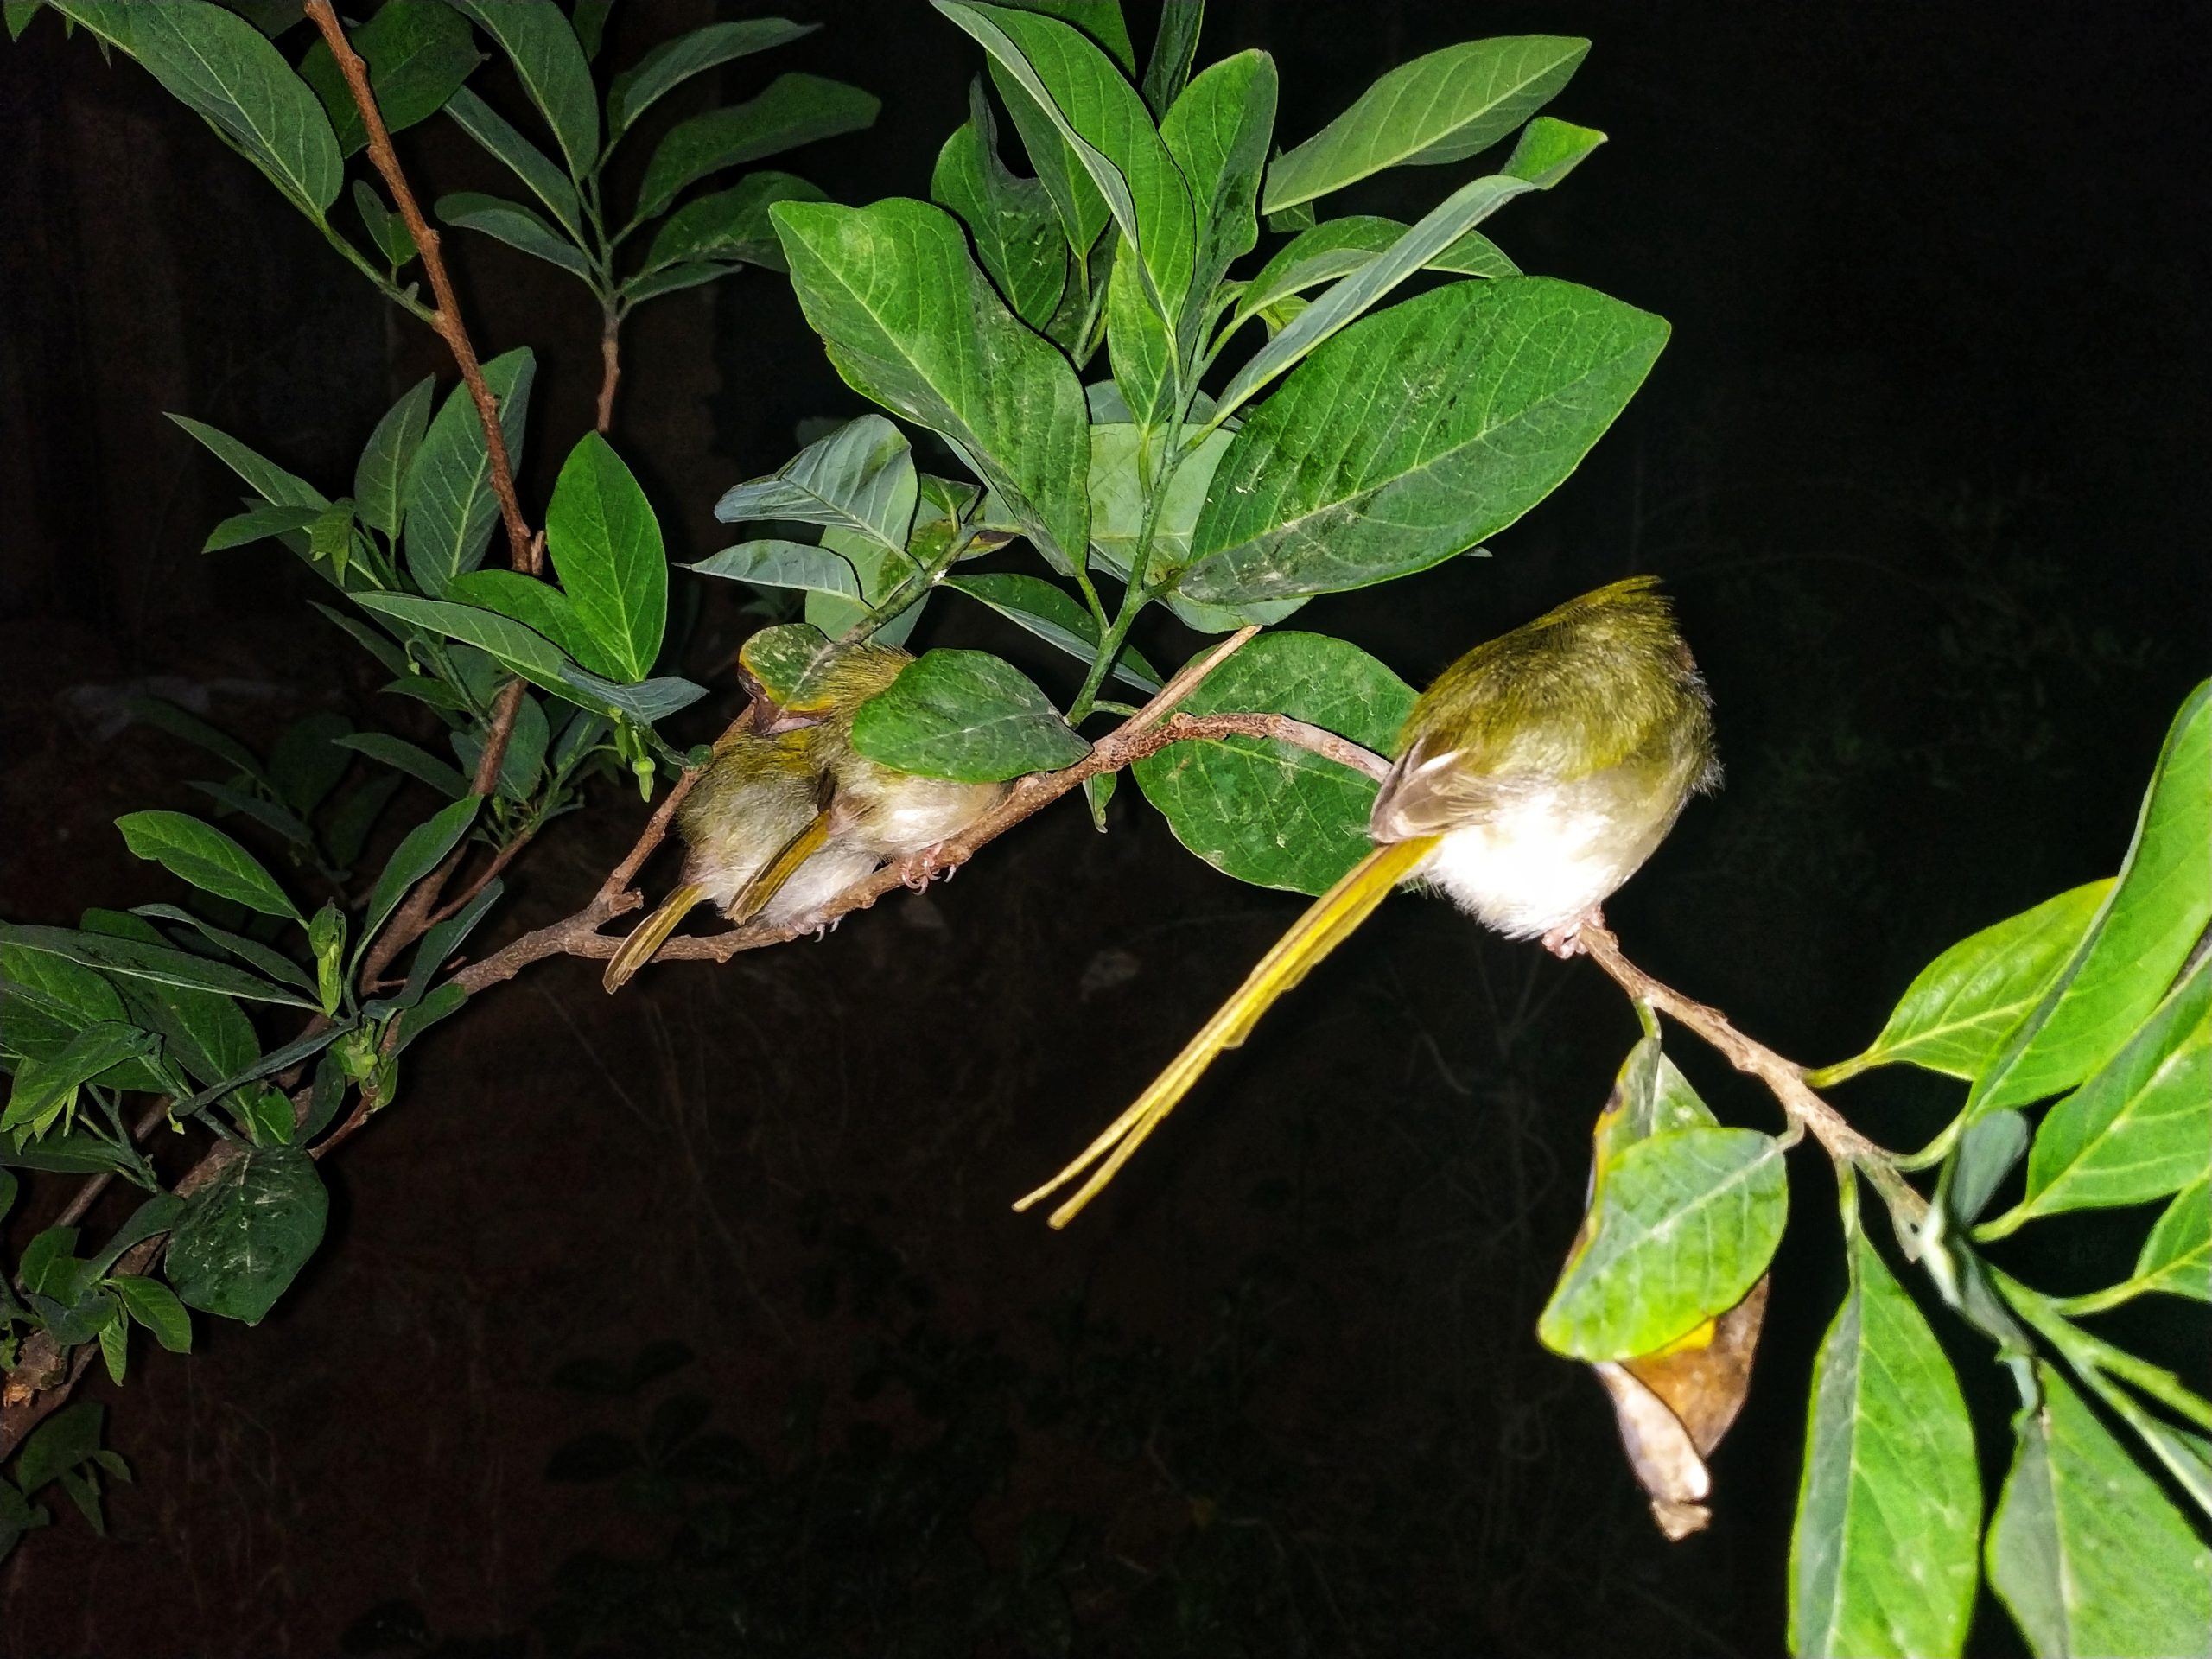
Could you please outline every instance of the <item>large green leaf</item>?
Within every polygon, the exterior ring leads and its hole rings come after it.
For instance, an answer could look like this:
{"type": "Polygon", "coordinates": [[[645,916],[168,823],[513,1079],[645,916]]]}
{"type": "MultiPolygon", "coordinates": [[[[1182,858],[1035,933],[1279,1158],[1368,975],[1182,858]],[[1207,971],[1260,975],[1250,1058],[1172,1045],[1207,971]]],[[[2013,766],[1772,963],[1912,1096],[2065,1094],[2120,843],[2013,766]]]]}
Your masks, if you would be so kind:
{"type": "Polygon", "coordinates": [[[168,417],[219,457],[264,499],[274,505],[312,508],[319,512],[330,505],[328,499],[311,486],[270,461],[236,440],[204,423],[180,415],[171,414],[168,417]]]}
{"type": "Polygon", "coordinates": [[[1875,1065],[1907,1062],[1968,1081],[1979,1075],[2012,1031],[2040,1001],[2065,963],[2071,958],[2113,885],[2107,880],[2084,885],[1980,931],[1945,950],[1915,978],[1866,1052],[1824,1072],[1827,1080],[1835,1081],[1875,1065]]]}
{"type": "MultiPolygon", "coordinates": [[[[1091,454],[1087,486],[1091,513],[1091,547],[1100,563],[1124,580],[1130,575],[1146,531],[1149,493],[1146,486],[1147,459],[1154,467],[1160,463],[1158,454],[1146,455],[1147,434],[1137,425],[1116,421],[1090,428],[1091,454]]],[[[1151,519],[1147,579],[1152,581],[1189,564],[1192,534],[1203,510],[1211,478],[1233,436],[1226,430],[1215,430],[1184,455],[1151,519]]],[[[1150,440],[1155,449],[1164,440],[1164,435],[1150,440]]]]}
{"type": "Polygon", "coordinates": [[[1080,566],[1088,538],[1088,419],[1084,391],[1066,359],[1011,315],[973,262],[957,220],[926,203],[893,198],[859,210],[830,204],[780,203],[771,210],[807,321],[823,336],[833,365],[856,391],[952,441],[1002,498],[1041,550],[1067,568],[1080,566]]]}
{"type": "Polygon", "coordinates": [[[817,187],[792,175],[772,170],[746,175],[737,185],[694,199],[669,217],[655,235],[644,265],[630,281],[632,293],[654,273],[697,261],[732,261],[784,270],[785,260],[766,210],[778,200],[823,200],[826,194],[817,187]]]}
{"type": "Polygon", "coordinates": [[[2212,1150],[2212,958],[2198,965],[2101,1071],[2046,1114],[2030,1153],[2025,1195],[2014,1211],[1991,1226],[1993,1235],[2006,1232],[2027,1220],[2073,1209],[2131,1205],[2164,1197],[2202,1176],[2212,1150]]]}
{"type": "Polygon", "coordinates": [[[1276,213],[1395,165],[1456,162],[1491,144],[1526,120],[1560,90],[1589,50],[1587,40],[1527,35],[1468,42],[1424,55],[1386,73],[1323,130],[1275,160],[1268,171],[1263,207],[1276,213]]]}
{"type": "Polygon", "coordinates": [[[257,1325],[296,1277],[321,1241],[327,1214],[327,1194],[309,1154],[297,1145],[251,1147],[226,1164],[193,1196],[170,1236],[166,1259],[166,1273],[178,1297],[186,1304],[223,1317],[257,1325]]]}
{"type": "Polygon", "coordinates": [[[358,938],[357,953],[365,946],[412,887],[435,868],[469,829],[481,804],[481,798],[471,795],[454,802],[409,832],[395,849],[380,873],[367,905],[358,938]]]}
{"type": "Polygon", "coordinates": [[[456,768],[412,743],[391,734],[379,732],[363,732],[338,740],[344,746],[426,783],[448,798],[457,798],[467,792],[467,781],[456,768]]]}
{"type": "Polygon", "coordinates": [[[266,539],[276,538],[305,530],[319,520],[324,509],[263,503],[218,523],[202,543],[202,553],[223,551],[266,539]]]}
{"type": "Polygon", "coordinates": [[[1787,1217],[1787,1187],[1781,1147],[1773,1138],[1748,1129],[1698,1127],[1655,1134],[1628,1147],[1608,1165],[1577,1245],[1538,1323],[1539,1338],[1554,1351],[1592,1362],[1625,1359],[1651,1353],[1739,1301],[1766,1269],[1787,1217]]]}
{"type": "MultiPolygon", "coordinates": [[[[442,108],[482,60],[466,22],[442,0],[387,0],[367,20],[350,31],[349,41],[366,63],[378,111],[387,130],[396,133],[424,120],[442,108]]],[[[327,43],[318,37],[299,61],[299,74],[319,95],[334,130],[341,156],[349,156],[366,145],[367,133],[359,109],[327,43]]]]}
{"type": "Polygon", "coordinates": [[[39,1133],[80,1086],[114,1069],[149,1057],[159,1044],[157,1035],[123,1022],[103,1020],[84,1027],[50,1057],[24,1059],[16,1068],[4,1113],[0,1115],[0,1132],[27,1127],[39,1133]]]}
{"type": "Polygon", "coordinates": [[[459,192],[439,197],[433,207],[435,217],[447,224],[473,229],[578,276],[596,290],[598,286],[591,261],[585,252],[531,209],[518,202],[481,193],[459,192]]]}
{"type": "Polygon", "coordinates": [[[918,499],[918,480],[908,442],[893,424],[879,415],[868,415],[848,423],[810,446],[777,472],[734,486],[715,504],[715,517],[726,523],[776,519],[849,530],[904,557],[918,499]]]}
{"type": "Polygon", "coordinates": [[[556,163],[469,88],[462,87],[446,104],[447,113],[485,149],[505,164],[533,191],[573,238],[582,238],[582,213],[575,186],[556,163]]]}
{"type": "Polygon", "coordinates": [[[1852,1239],[1852,1287],[1824,1338],[1816,1361],[1790,1561],[1790,1651],[1804,1659],[1936,1659],[1961,1651],[1974,1594],[1981,1497],[1972,1428],[1956,1377],[1924,1319],[1867,1240],[1852,1239]]]}
{"type": "Polygon", "coordinates": [[[397,536],[404,518],[406,475],[428,426],[435,392],[435,377],[426,376],[402,396],[375,427],[357,465],[354,483],[355,506],[363,523],[389,536],[397,536]]]}
{"type": "MultiPolygon", "coordinates": [[[[482,423],[468,387],[459,384],[448,395],[413,458],[407,474],[404,545],[408,571],[424,594],[439,598],[453,577],[481,563],[499,512],[482,423]]],[[[529,348],[516,348],[482,365],[485,380],[499,402],[500,427],[512,467],[520,467],[536,359],[529,348]]]]}
{"type": "MultiPolygon", "coordinates": [[[[162,1036],[168,1053],[198,1082],[213,1086],[250,1071],[262,1055],[257,1038],[234,992],[126,974],[118,982],[132,1021],[162,1036]]],[[[143,948],[164,949],[168,942],[149,922],[135,914],[94,909],[86,911],[82,920],[88,933],[104,936],[118,944],[143,948]]]]}
{"type": "MultiPolygon", "coordinates": [[[[50,1059],[60,1052],[76,1033],[94,1023],[126,1020],[126,1012],[118,991],[97,972],[61,957],[10,945],[0,945],[0,1052],[29,1059],[50,1059]]],[[[161,1078],[141,1061],[134,1060],[94,1079],[105,1086],[122,1090],[157,1090],[164,1086],[161,1078]]]]}
{"type": "Polygon", "coordinates": [[[1079,29],[1089,40],[1104,48],[1117,66],[1134,79],[1135,72],[1135,54],[1120,0],[1011,0],[1017,9],[1053,16],[1079,29]]]}
{"type": "Polygon", "coordinates": [[[2212,1187],[2202,1174],[2177,1194],[2146,1236],[2135,1266],[2133,1280],[2144,1291],[2163,1291],[2212,1304],[2212,1187]]]}
{"type": "Polygon", "coordinates": [[[1361,321],[1317,349],[1238,430],[1211,480],[1181,591],[1204,602],[1234,603],[1360,587],[1427,569],[1512,523],[1566,478],[1639,386],[1669,333],[1664,321],[1584,288],[1544,277],[1454,283],[1361,321]]]}
{"type": "Polygon", "coordinates": [[[1989,1530],[1986,1554],[1988,1580],[2040,1659],[2157,1659],[2204,1653],[2212,1624],[2212,1555],[2151,1476],[2144,1472],[2055,1368],[2037,1364],[2044,1403],[2019,1414],[2017,1450],[1989,1530]]]}
{"type": "Polygon", "coordinates": [[[262,913],[304,923],[303,918],[273,876],[245,847],[224,832],[184,813],[143,810],[116,820],[127,846],[138,857],[156,861],[194,887],[228,898],[262,913]]]}
{"type": "Polygon", "coordinates": [[[2192,691],[2169,730],[2118,882],[2082,941],[2035,1007],[2013,1031],[1976,1083],[1965,1109],[1968,1116],[2045,1097],[2081,1081],[2118,1051],[2164,996],[2212,915],[2212,864],[2203,851],[2212,842],[2212,681],[2192,691]]]}
{"type": "Polygon", "coordinates": [[[905,772],[969,783],[992,782],[1071,766],[1088,753],[1090,746],[1073,731],[1038,688],[1010,664],[981,651],[931,651],[905,669],[889,689],[862,703],[855,718],[851,741],[860,753],[905,772]]]}
{"type": "Polygon", "coordinates": [[[130,7],[128,48],[165,88],[216,126],[302,211],[319,223],[342,187],[343,164],[336,138],[321,102],[264,36],[244,20],[207,0],[165,0],[163,4],[130,7]]]}
{"type": "Polygon", "coordinates": [[[735,545],[706,559],[684,567],[695,573],[767,587],[827,594],[859,604],[862,603],[862,586],[850,560],[826,548],[777,538],[763,538],[735,545]]]}
{"type": "Polygon", "coordinates": [[[1014,175],[1000,159],[995,119],[979,79],[971,85],[970,118],[947,140],[936,162],[931,185],[931,200],[957,215],[967,226],[977,258],[1015,315],[1034,329],[1043,329],[1052,318],[1066,286],[1070,259],[1050,197],[1040,181],[1014,175]]]}
{"type": "MultiPolygon", "coordinates": [[[[1096,658],[1102,636],[1097,622],[1075,599],[1041,578],[1021,573],[1007,572],[947,579],[944,585],[978,600],[1028,632],[1088,664],[1096,658]]],[[[1159,691],[1164,682],[1135,647],[1124,646],[1116,656],[1112,675],[1147,695],[1159,691]]]]}
{"type": "Polygon", "coordinates": [[[847,84],[806,73],[785,73],[754,99],[736,106],[712,110],[680,123],[664,137],[650,162],[641,188],[636,219],[657,217],[690,184],[717,170],[782,152],[817,140],[870,127],[880,110],[880,99],[847,84]]]}
{"type": "Polygon", "coordinates": [[[610,148],[646,108],[687,79],[734,59],[783,45],[813,32],[820,25],[772,17],[721,22],[694,29],[654,47],[632,67],[613,78],[607,99],[607,143],[610,148]]]}
{"type": "Polygon", "coordinates": [[[576,444],[562,467],[548,509],[545,531],[549,551],[581,623],[599,642],[616,667],[615,677],[635,683],[649,675],[662,643],[667,612],[667,557],[657,518],[630,469],[602,436],[588,431],[576,444]]]}
{"type": "MultiPolygon", "coordinates": [[[[1135,764],[1135,778],[1147,798],[1167,819],[1178,839],[1199,857],[1241,881],[1317,894],[1325,891],[1370,849],[1366,829],[1376,787],[1373,779],[1299,747],[1269,739],[1235,736],[1176,743],[1135,764]]],[[[1256,637],[1207,677],[1178,708],[1187,714],[1274,711],[1323,728],[1379,753],[1390,753],[1415,697],[1412,689],[1380,662],[1346,641],[1319,634],[1284,632],[1256,637]]]]}
{"type": "Polygon", "coordinates": [[[582,179],[599,159],[599,105],[588,60],[568,19],[552,0],[447,0],[490,34],[509,57],[524,89],[553,130],[572,177],[582,179]]]}
{"type": "MultiPolygon", "coordinates": [[[[517,714],[494,785],[497,794],[514,802],[524,802],[534,793],[540,779],[550,740],[550,724],[540,702],[526,694],[517,703],[517,714]]],[[[485,737],[479,729],[461,729],[451,734],[448,740],[458,760],[472,780],[476,776],[484,752],[485,737]]]]}
{"type": "Polygon", "coordinates": [[[0,947],[16,946],[29,951],[52,955],[111,975],[260,1001],[285,1004],[320,1012],[315,1002],[226,964],[193,953],[107,935],[51,927],[0,924],[0,947]]]}

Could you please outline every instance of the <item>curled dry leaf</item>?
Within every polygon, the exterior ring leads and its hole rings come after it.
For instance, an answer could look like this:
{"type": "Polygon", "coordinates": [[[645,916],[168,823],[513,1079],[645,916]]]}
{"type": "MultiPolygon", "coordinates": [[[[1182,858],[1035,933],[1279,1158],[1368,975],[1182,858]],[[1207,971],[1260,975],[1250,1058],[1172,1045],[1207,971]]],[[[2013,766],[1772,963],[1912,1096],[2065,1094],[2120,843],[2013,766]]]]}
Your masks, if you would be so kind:
{"type": "Polygon", "coordinates": [[[1704,1460],[1721,1440],[1744,1403],[1770,1287],[1770,1276],[1763,1276],[1737,1306],[1655,1353],[1623,1362],[1602,1362],[1592,1368],[1612,1401],[1621,1438],[1637,1479],[1649,1495],[1654,1519],[1669,1539],[1676,1541],[1709,1526],[1711,1475],[1704,1460]]]}

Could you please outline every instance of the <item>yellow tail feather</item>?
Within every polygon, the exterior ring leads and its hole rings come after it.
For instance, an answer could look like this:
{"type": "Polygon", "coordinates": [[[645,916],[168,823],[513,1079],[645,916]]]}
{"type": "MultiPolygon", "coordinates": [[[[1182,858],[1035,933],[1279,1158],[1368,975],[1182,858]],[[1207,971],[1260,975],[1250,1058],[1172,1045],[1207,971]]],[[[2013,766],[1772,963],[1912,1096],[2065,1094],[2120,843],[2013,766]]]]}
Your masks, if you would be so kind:
{"type": "Polygon", "coordinates": [[[1299,984],[1315,964],[1357,928],[1435,845],[1435,837],[1421,837],[1376,847],[1305,913],[1251,971],[1243,984],[1137,1100],[1059,1174],[1014,1205],[1024,1211],[1084,1173],[1094,1162],[1099,1166],[1075,1194],[1050,1215],[1050,1225],[1063,1228],[1109,1180],[1224,1050],[1241,1045],[1274,1001],[1299,984]]]}
{"type": "Polygon", "coordinates": [[[731,922],[740,925],[757,916],[826,840],[830,824],[830,810],[825,807],[802,830],[784,844],[747,882],[726,909],[725,914],[731,922]]]}
{"type": "Polygon", "coordinates": [[[687,883],[672,891],[666,899],[632,930],[607,963],[601,983],[609,995],[618,990],[647,963],[687,913],[708,896],[704,887],[687,883]]]}

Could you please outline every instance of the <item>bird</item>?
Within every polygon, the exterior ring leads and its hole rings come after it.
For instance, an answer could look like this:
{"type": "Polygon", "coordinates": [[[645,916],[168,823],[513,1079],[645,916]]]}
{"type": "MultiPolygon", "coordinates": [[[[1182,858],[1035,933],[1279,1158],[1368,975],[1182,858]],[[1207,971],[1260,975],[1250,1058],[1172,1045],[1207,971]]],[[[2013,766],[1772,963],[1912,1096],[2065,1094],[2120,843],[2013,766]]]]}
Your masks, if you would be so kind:
{"type": "Polygon", "coordinates": [[[1025,1211],[1089,1172],[1088,1179],[1049,1218],[1064,1227],[1114,1175],[1224,1050],[1241,1045],[1268,1007],[1351,933],[1401,884],[1439,890],[1486,926],[1512,939],[1538,938],[1561,957],[1577,953],[1577,930],[1601,920],[1601,905],[1648,860],[1692,796],[1719,783],[1708,691],[1656,578],[1639,575],[1584,594],[1465,653],[1416,699],[1370,811],[1371,850],[1306,911],[1141,1096],[1058,1176],[1014,1205],[1025,1211]]]}
{"type": "Polygon", "coordinates": [[[657,951],[684,916],[701,903],[713,901],[734,924],[758,918],[773,926],[802,922],[887,859],[916,859],[923,881],[934,871],[931,855],[939,844],[971,826],[1003,798],[1004,785],[956,782],[902,772],[862,755],[852,744],[853,716],[865,701],[887,689],[914,658],[896,647],[862,642],[837,650],[808,677],[810,694],[802,705],[779,707],[754,684],[757,713],[751,727],[727,737],[677,810],[676,826],[688,849],[680,884],[626,938],[608,963],[601,982],[610,994],[620,988],[657,951]]]}

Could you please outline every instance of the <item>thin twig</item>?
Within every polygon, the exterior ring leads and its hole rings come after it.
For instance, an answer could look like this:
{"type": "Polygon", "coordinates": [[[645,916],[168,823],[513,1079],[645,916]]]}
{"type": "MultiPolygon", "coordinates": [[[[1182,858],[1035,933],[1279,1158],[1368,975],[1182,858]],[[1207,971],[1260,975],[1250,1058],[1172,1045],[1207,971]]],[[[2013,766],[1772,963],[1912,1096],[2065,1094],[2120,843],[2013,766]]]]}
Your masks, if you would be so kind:
{"type": "Polygon", "coordinates": [[[596,403],[595,429],[602,437],[609,431],[620,371],[619,351],[619,335],[621,321],[620,314],[610,306],[605,312],[601,345],[602,379],[596,403]]]}
{"type": "Polygon", "coordinates": [[[1867,1174],[1896,1216],[1916,1226],[1926,1212],[1926,1201],[1898,1173],[1896,1157],[1858,1132],[1806,1083],[1804,1068],[1738,1031],[1721,1011],[1689,999],[1627,961],[1614,934],[1602,925],[1586,922],[1575,936],[1590,957],[1633,999],[1669,1015],[1719,1052],[1736,1069],[1766,1084],[1791,1123],[1811,1134],[1839,1166],[1855,1166],[1867,1174]]]}

